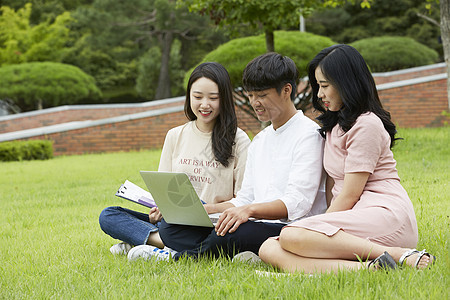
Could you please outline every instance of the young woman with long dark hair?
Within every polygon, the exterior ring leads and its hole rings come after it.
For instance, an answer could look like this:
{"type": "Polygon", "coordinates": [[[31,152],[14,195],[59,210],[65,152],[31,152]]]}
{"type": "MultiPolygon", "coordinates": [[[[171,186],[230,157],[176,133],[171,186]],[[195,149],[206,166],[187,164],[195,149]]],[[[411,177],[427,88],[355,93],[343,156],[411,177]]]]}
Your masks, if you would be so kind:
{"type": "Polygon", "coordinates": [[[345,269],[374,268],[395,268],[399,265],[409,265],[420,269],[428,267],[436,258],[425,251],[419,251],[415,249],[418,239],[417,225],[413,206],[406,192],[400,183],[391,147],[394,145],[396,130],[388,112],[384,110],[378,96],[374,80],[363,58],[357,50],[347,45],[334,45],[321,51],[309,64],[309,77],[313,93],[313,106],[322,113],[318,119],[322,124],[320,132],[325,139],[324,158],[324,167],[328,175],[327,186],[327,198],[329,206],[325,214],[313,216],[290,224],[283,229],[277,239],[269,239],[260,248],[260,256],[264,261],[289,272],[301,271],[306,273],[335,272],[345,269]]]}
{"type": "MultiPolygon", "coordinates": [[[[188,82],[184,110],[189,122],[168,131],[162,151],[158,171],[186,173],[199,196],[204,202],[213,204],[231,200],[240,188],[244,173],[247,151],[250,141],[246,133],[237,127],[237,121],[232,93],[232,87],[229,75],[225,68],[218,63],[208,62],[198,65],[191,74],[188,82]]],[[[111,247],[110,251],[114,254],[127,254],[132,246],[143,245],[152,245],[163,249],[164,245],[159,236],[159,223],[162,217],[157,208],[152,208],[148,214],[137,212],[119,207],[108,207],[102,211],[99,221],[104,232],[115,238],[124,241],[111,247]]]]}

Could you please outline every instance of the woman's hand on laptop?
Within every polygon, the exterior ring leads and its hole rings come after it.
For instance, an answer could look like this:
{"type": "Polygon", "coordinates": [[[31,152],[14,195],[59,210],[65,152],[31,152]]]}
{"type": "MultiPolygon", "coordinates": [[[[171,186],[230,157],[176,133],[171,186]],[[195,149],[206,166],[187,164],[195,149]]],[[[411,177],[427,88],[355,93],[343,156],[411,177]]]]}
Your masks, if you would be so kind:
{"type": "Polygon", "coordinates": [[[204,207],[206,211],[208,214],[221,213],[225,211],[225,210],[229,208],[234,207],[234,205],[228,201],[223,201],[225,202],[217,203],[208,203],[204,204],[204,207]]]}
{"type": "Polygon", "coordinates": [[[208,214],[212,214],[217,212],[216,209],[215,204],[209,204],[207,203],[203,205],[205,209],[208,214]]]}
{"type": "Polygon", "coordinates": [[[162,215],[157,207],[152,207],[149,213],[149,219],[150,223],[155,224],[161,220],[162,219],[162,215]]]}

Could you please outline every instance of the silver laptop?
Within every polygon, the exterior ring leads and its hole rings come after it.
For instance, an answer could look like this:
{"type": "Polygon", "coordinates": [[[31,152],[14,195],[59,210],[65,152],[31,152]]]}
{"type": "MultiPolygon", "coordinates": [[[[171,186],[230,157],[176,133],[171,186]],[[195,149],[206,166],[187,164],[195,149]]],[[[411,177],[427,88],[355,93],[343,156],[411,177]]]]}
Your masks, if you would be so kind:
{"type": "Polygon", "coordinates": [[[147,187],[154,199],[166,222],[170,224],[177,224],[195,226],[214,227],[213,221],[217,221],[219,214],[208,215],[202,203],[190,181],[187,175],[183,173],[171,173],[151,171],[139,171],[147,187]]]}

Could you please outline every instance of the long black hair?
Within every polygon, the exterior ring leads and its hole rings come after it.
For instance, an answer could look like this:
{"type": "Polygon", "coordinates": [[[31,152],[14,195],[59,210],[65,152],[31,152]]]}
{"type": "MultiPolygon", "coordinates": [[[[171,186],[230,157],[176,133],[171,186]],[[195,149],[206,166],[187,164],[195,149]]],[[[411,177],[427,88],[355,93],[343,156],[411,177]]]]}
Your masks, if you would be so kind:
{"type": "Polygon", "coordinates": [[[194,69],[190,76],[187,87],[186,95],[186,99],[184,107],[185,114],[190,121],[198,119],[191,109],[190,100],[190,91],[193,83],[200,78],[204,77],[209,79],[217,84],[219,92],[219,114],[217,117],[212,133],[212,149],[216,160],[220,162],[223,166],[228,167],[230,158],[232,157],[232,148],[235,143],[235,139],[237,128],[237,119],[234,106],[231,81],[228,72],[221,64],[214,62],[207,62],[201,64],[194,69]]]}
{"type": "Polygon", "coordinates": [[[391,120],[390,113],[383,108],[377,92],[375,82],[366,63],[360,53],[354,48],[348,45],[338,44],[324,49],[312,59],[308,66],[308,74],[313,94],[313,107],[323,113],[317,118],[322,124],[320,132],[324,138],[326,132],[331,130],[337,123],[346,132],[351,129],[359,116],[366,112],[372,112],[380,118],[391,139],[390,147],[394,147],[395,135],[397,132],[394,124],[391,120]],[[337,112],[325,110],[322,101],[318,96],[319,85],[315,76],[315,71],[319,67],[323,75],[332,86],[337,89],[343,103],[342,108],[337,112]]]}

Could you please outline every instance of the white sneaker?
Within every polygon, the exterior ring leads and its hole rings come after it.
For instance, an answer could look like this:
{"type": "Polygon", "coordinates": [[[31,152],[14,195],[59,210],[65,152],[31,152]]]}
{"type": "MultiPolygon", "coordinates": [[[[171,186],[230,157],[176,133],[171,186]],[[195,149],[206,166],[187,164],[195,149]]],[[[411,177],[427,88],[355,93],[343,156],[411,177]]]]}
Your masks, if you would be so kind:
{"type": "Polygon", "coordinates": [[[233,257],[232,262],[238,262],[254,264],[257,263],[262,262],[262,261],[259,256],[254,253],[250,251],[246,251],[239,253],[233,257]]]}
{"type": "Polygon", "coordinates": [[[145,260],[148,260],[152,258],[156,259],[156,261],[162,260],[163,261],[169,261],[177,252],[171,249],[166,247],[163,249],[148,245],[141,245],[133,248],[128,252],[128,256],[127,256],[129,261],[133,261],[137,259],[141,258],[145,260]]]}
{"type": "Polygon", "coordinates": [[[130,244],[123,242],[113,245],[110,249],[110,252],[114,255],[127,255],[130,250],[132,247],[130,244]]]}

